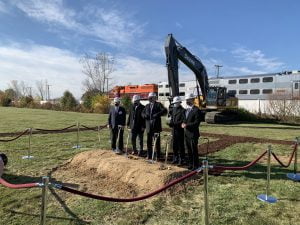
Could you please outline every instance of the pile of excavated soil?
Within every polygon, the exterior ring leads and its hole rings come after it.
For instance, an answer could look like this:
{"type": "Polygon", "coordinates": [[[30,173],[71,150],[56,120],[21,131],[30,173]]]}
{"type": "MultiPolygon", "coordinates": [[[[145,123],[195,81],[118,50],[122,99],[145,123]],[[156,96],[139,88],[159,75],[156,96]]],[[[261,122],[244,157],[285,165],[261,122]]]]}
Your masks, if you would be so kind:
{"type": "Polygon", "coordinates": [[[117,155],[111,151],[105,150],[94,150],[90,151],[84,152],[78,154],[64,165],[56,169],[52,174],[52,178],[65,184],[66,186],[75,187],[79,190],[101,195],[107,195],[115,197],[135,197],[155,190],[161,187],[168,182],[189,172],[187,169],[182,168],[170,165],[165,169],[161,169],[162,163],[157,163],[151,164],[144,159],[135,157],[127,158],[122,155],[117,155]]]}

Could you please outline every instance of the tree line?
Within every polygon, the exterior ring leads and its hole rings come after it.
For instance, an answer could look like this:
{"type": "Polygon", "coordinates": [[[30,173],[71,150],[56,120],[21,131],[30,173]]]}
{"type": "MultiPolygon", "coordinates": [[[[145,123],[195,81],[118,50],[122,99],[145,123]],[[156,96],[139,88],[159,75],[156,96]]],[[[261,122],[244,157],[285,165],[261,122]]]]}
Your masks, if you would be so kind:
{"type": "MultiPolygon", "coordinates": [[[[64,92],[62,97],[54,99],[50,97],[50,86],[47,80],[39,80],[35,82],[35,87],[31,87],[23,81],[12,80],[6,90],[0,91],[0,105],[6,107],[10,106],[19,107],[37,108],[55,110],[62,110],[82,112],[88,112],[107,113],[110,105],[109,91],[114,84],[112,75],[114,71],[115,60],[114,57],[107,53],[103,52],[104,53],[98,53],[93,56],[86,54],[78,61],[82,66],[82,72],[85,77],[82,83],[84,92],[81,97],[81,101],[77,101],[72,93],[67,90],[64,92]]],[[[127,108],[130,106],[130,99],[128,95],[122,98],[123,105],[127,108]]]]}

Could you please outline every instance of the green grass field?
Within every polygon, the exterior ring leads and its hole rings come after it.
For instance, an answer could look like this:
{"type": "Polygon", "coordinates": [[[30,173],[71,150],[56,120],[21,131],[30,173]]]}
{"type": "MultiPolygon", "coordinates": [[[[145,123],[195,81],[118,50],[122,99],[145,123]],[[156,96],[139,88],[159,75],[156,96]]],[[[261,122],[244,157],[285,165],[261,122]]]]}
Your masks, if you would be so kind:
{"type": "MultiPolygon", "coordinates": [[[[286,173],[292,172],[292,166],[286,169],[279,166],[272,160],[271,189],[271,194],[280,200],[275,204],[266,204],[256,199],[257,195],[265,192],[266,178],[266,166],[264,162],[258,164],[248,171],[226,172],[219,176],[209,176],[209,206],[210,224],[221,225],[226,224],[267,225],[291,225],[300,224],[300,183],[292,182],[286,178],[286,173]]],[[[148,200],[134,203],[113,203],[94,200],[64,193],[58,190],[50,190],[47,212],[47,224],[164,224],[204,224],[203,179],[199,178],[184,185],[184,191],[163,193],[148,200]]],[[[22,160],[21,157],[27,154],[28,144],[28,137],[24,136],[16,141],[7,143],[0,143],[0,152],[6,153],[9,158],[9,163],[3,177],[13,183],[23,183],[35,181],[40,181],[40,178],[78,153],[90,149],[100,148],[109,149],[109,134],[106,128],[101,135],[101,143],[99,143],[97,133],[92,131],[80,132],[80,144],[84,148],[77,150],[71,147],[76,144],[76,133],[70,133],[34,135],[32,139],[32,160],[22,160]]],[[[58,129],[74,124],[78,121],[87,126],[104,125],[108,115],[75,113],[0,107],[0,133],[8,132],[21,131],[29,127],[51,129],[58,129]]],[[[15,190],[0,186],[0,224],[6,225],[11,224],[39,224],[41,197],[41,189],[15,190]]],[[[290,129],[295,127],[267,124],[243,124],[236,126],[209,125],[203,124],[200,129],[204,132],[242,136],[261,137],[279,140],[294,140],[295,136],[300,136],[300,130],[290,129]],[[257,126],[268,127],[259,130],[257,126]]],[[[267,148],[269,143],[244,143],[230,146],[224,150],[211,155],[209,159],[211,163],[239,165],[246,164],[254,159],[267,148]]],[[[275,152],[286,162],[291,150],[291,146],[272,145],[275,152]]]]}

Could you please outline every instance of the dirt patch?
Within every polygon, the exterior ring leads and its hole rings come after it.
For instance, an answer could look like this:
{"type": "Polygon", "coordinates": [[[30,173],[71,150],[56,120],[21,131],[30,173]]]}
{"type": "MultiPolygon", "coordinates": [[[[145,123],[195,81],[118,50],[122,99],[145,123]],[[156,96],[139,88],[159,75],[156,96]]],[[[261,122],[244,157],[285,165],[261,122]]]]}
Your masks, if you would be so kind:
{"type": "Polygon", "coordinates": [[[204,133],[204,132],[200,134],[206,137],[208,137],[218,138],[218,140],[210,142],[209,145],[206,143],[200,145],[199,148],[199,154],[201,155],[205,155],[208,147],[208,152],[211,153],[224,149],[232,145],[239,143],[269,143],[285,145],[291,145],[295,142],[282,140],[277,140],[261,138],[250,137],[240,136],[234,136],[230,135],[220,134],[204,133]]]}
{"type": "Polygon", "coordinates": [[[94,150],[80,153],[70,160],[64,165],[56,169],[52,174],[52,178],[54,178],[58,181],[62,181],[67,186],[74,187],[80,190],[96,194],[107,195],[115,197],[133,197],[153,191],[159,188],[173,179],[181,176],[189,172],[187,169],[169,165],[167,169],[161,170],[161,163],[150,164],[143,158],[133,158],[129,159],[123,156],[117,155],[111,151],[105,150],[94,150]]]}

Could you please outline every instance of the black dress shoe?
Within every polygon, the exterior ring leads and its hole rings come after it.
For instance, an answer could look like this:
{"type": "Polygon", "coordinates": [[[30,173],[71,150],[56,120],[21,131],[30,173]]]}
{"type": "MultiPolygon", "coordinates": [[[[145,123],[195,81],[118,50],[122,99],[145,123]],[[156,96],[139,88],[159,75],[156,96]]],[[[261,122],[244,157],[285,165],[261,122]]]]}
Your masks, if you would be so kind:
{"type": "Polygon", "coordinates": [[[176,159],[175,159],[170,163],[172,164],[176,164],[180,162],[176,159]]]}
{"type": "Polygon", "coordinates": [[[194,168],[191,164],[188,168],[188,170],[194,170],[194,168]]]}

